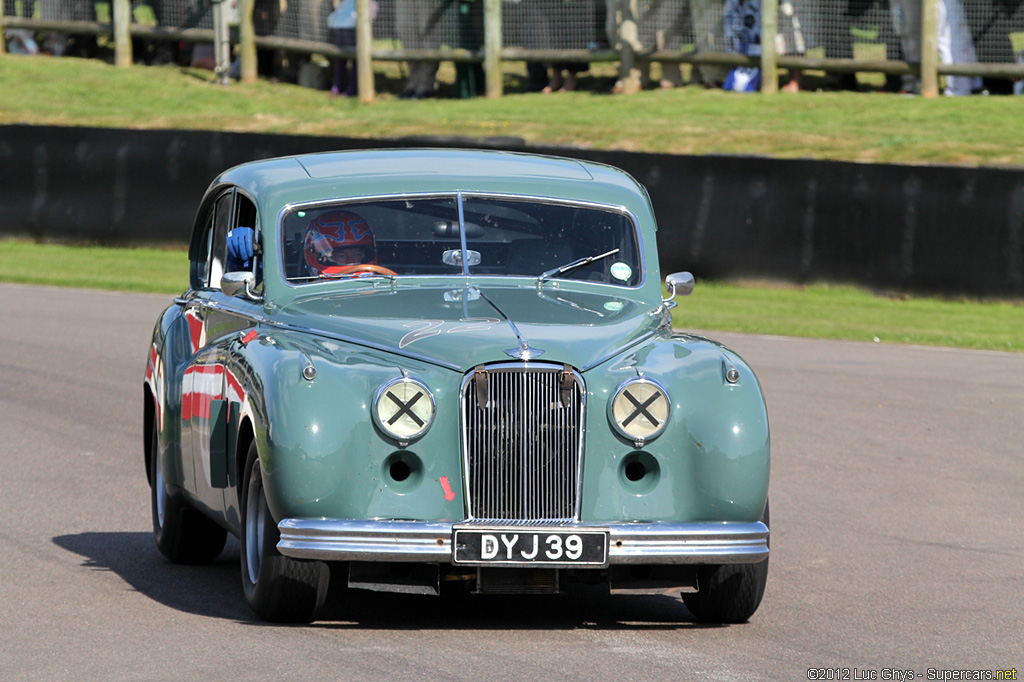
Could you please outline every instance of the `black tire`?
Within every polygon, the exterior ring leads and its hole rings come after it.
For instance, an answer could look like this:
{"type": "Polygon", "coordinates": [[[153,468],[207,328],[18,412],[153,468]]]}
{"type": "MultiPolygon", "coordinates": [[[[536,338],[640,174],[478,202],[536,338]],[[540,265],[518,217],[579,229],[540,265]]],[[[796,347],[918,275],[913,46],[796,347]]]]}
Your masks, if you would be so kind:
{"type": "Polygon", "coordinates": [[[167,489],[160,462],[158,428],[154,422],[151,433],[150,474],[152,518],[155,542],[161,553],[171,562],[181,564],[200,564],[212,562],[223,550],[227,534],[226,530],[187,504],[180,493],[173,494],[167,489]]]}
{"type": "MultiPolygon", "coordinates": [[[[748,564],[711,565],[698,567],[698,593],[683,593],[683,601],[687,608],[699,621],[709,623],[742,623],[748,621],[758,608],[764,595],[768,572],[769,559],[760,562],[748,564]]],[[[767,503],[761,521],[769,526],[769,510],[767,503]]]]}
{"type": "Polygon", "coordinates": [[[256,615],[266,621],[288,623],[305,623],[311,621],[325,601],[328,590],[330,571],[324,562],[293,559],[280,554],[276,547],[279,540],[279,532],[268,506],[263,487],[262,471],[255,442],[249,448],[243,481],[241,501],[241,570],[243,587],[247,601],[256,615]]]}

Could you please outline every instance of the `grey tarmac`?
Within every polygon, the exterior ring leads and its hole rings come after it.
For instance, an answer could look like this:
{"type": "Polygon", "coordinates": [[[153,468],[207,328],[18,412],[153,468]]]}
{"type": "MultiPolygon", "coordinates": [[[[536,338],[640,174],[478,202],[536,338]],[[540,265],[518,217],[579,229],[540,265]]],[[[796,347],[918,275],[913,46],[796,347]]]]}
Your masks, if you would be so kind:
{"type": "Polygon", "coordinates": [[[757,372],[768,401],[773,445],[771,570],[764,603],[748,624],[725,627],[701,627],[672,597],[613,597],[589,590],[558,597],[429,597],[354,593],[331,603],[326,619],[301,628],[264,625],[251,616],[242,594],[234,539],[211,567],[176,566],[165,561],[152,543],[148,484],[142,462],[142,380],[151,328],[171,297],[0,284],[0,680],[522,680],[762,680],[893,679],[910,669],[918,680],[956,670],[1024,669],[1024,354],[708,333],[743,354],[757,372]]]}

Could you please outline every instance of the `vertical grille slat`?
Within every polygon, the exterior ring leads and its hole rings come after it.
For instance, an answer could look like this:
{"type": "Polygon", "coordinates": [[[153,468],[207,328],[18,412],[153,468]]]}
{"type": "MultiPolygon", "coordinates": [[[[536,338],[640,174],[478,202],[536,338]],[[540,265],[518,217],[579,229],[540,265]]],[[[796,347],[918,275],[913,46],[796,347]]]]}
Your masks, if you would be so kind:
{"type": "Polygon", "coordinates": [[[571,370],[561,365],[530,363],[521,365],[497,365],[476,368],[467,375],[462,391],[465,470],[467,474],[471,519],[492,521],[535,522],[578,520],[584,397],[582,379],[572,371],[568,400],[563,403],[563,375],[571,370]],[[477,393],[480,381],[486,381],[486,402],[480,400],[477,393]]]}

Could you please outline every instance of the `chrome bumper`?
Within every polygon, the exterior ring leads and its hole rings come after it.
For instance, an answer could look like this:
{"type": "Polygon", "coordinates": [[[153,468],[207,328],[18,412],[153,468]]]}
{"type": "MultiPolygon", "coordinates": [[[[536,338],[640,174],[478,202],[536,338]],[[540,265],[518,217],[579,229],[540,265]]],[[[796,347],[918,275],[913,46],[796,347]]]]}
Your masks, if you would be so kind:
{"type": "MultiPolygon", "coordinates": [[[[296,558],[338,561],[451,563],[453,528],[452,522],[312,519],[286,519],[279,524],[280,538],[278,549],[283,555],[296,558]]],[[[768,557],[768,528],[761,522],[707,522],[703,523],[661,523],[576,524],[569,527],[580,530],[609,530],[608,564],[714,564],[758,562],[768,557]]]]}

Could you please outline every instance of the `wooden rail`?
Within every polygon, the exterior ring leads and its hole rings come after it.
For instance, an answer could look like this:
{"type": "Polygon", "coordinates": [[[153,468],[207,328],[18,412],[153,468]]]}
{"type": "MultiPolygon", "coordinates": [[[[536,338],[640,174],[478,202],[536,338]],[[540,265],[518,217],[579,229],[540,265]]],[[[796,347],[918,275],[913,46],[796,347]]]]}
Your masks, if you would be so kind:
{"type": "MultiPolygon", "coordinates": [[[[255,36],[252,15],[255,0],[241,0],[238,39],[242,81],[256,81],[256,47],[302,54],[319,54],[356,60],[359,71],[359,99],[367,103],[374,100],[372,63],[378,61],[431,60],[484,65],[486,96],[494,98],[503,95],[501,62],[521,61],[585,63],[629,61],[633,64],[651,62],[762,68],[762,92],[768,95],[777,91],[777,70],[814,70],[838,73],[871,72],[893,75],[915,74],[920,77],[922,96],[938,95],[938,76],[961,76],[1024,79],[1024,64],[1008,63],[940,64],[937,51],[937,0],[922,0],[921,33],[922,54],[920,64],[898,60],[860,60],[776,55],[774,41],[763,41],[762,54],[756,57],[739,54],[660,50],[648,51],[528,49],[503,46],[501,40],[501,0],[484,0],[484,47],[479,50],[453,49],[395,49],[373,48],[369,6],[371,0],[358,0],[357,47],[341,49],[330,43],[274,36],[255,36]]],[[[193,28],[185,29],[143,25],[131,22],[130,0],[112,0],[112,23],[55,20],[5,16],[0,16],[0,55],[5,52],[4,30],[13,29],[110,36],[115,44],[115,64],[123,67],[132,63],[131,38],[208,43],[217,41],[216,30],[193,28]]],[[[778,0],[762,0],[762,32],[771,36],[777,32],[778,0]]]]}

